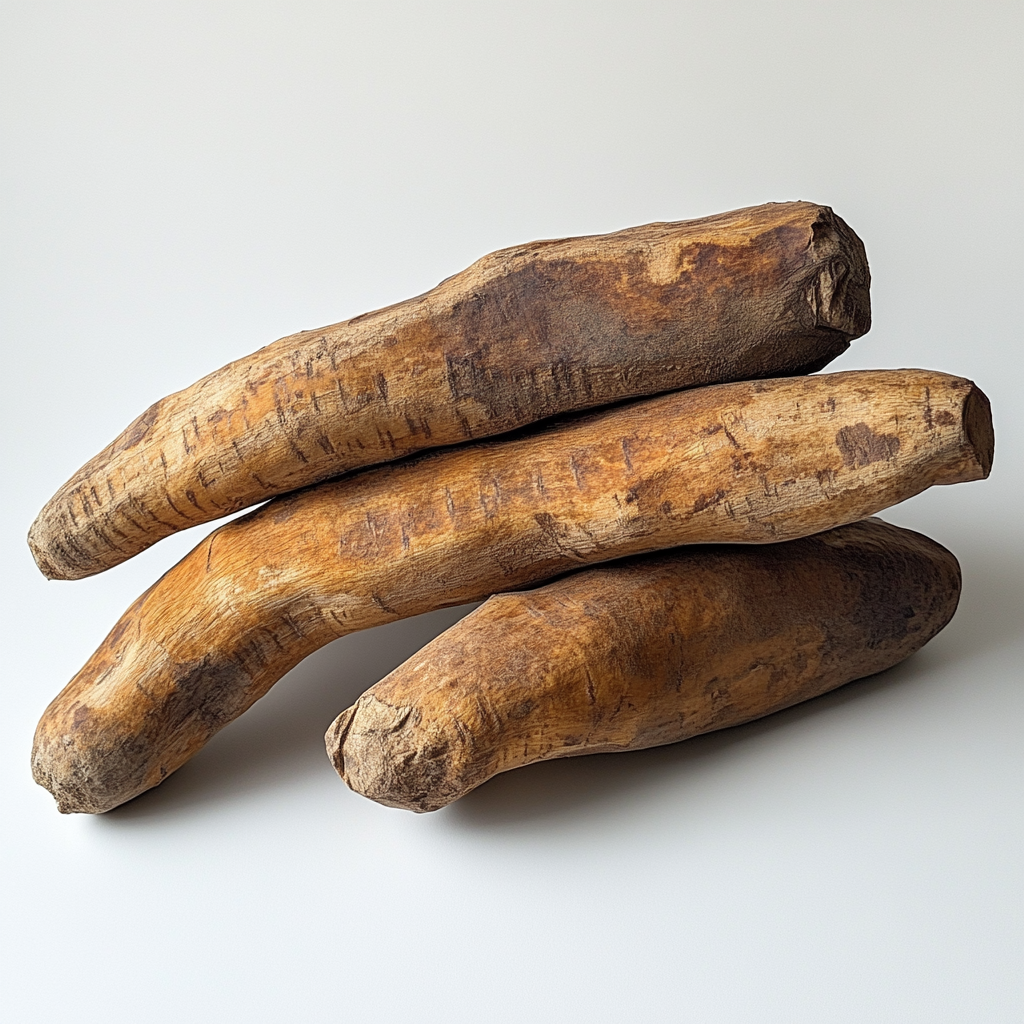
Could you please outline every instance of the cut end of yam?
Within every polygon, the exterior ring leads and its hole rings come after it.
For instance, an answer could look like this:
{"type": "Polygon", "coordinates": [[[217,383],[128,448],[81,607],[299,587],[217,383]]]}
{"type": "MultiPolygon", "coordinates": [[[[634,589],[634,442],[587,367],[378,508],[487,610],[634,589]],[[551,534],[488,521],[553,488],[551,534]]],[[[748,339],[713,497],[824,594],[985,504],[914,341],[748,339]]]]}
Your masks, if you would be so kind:
{"type": "Polygon", "coordinates": [[[980,469],[980,480],[989,477],[993,463],[995,440],[990,402],[985,393],[972,382],[970,390],[964,404],[963,415],[964,430],[968,445],[975,455],[980,469]]]}

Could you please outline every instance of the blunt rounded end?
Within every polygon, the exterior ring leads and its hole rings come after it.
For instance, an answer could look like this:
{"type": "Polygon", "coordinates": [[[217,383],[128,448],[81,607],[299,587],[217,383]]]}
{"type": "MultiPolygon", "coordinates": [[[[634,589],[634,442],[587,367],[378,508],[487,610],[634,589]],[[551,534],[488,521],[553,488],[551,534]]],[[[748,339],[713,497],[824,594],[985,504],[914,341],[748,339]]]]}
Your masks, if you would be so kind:
{"type": "Polygon", "coordinates": [[[75,578],[51,556],[50,546],[46,541],[47,532],[43,524],[46,511],[45,508],[32,524],[28,532],[27,539],[28,546],[35,562],[40,571],[47,579],[58,580],[75,578]]]}
{"type": "Polygon", "coordinates": [[[990,401],[981,389],[972,382],[970,390],[965,400],[963,410],[963,424],[967,442],[974,454],[980,467],[982,479],[989,477],[993,463],[995,440],[990,401]]]}

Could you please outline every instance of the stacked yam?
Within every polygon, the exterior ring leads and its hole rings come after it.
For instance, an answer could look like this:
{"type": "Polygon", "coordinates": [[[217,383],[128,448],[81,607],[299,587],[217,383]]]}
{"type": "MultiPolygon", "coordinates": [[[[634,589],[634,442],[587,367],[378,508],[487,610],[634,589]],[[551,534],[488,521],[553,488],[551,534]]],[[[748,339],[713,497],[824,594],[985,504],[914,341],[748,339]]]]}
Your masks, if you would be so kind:
{"type": "Polygon", "coordinates": [[[587,569],[531,591],[493,597],[372,688],[334,722],[327,734],[328,750],[339,773],[352,789],[384,804],[420,811],[434,810],[458,798],[499,772],[544,759],[662,745],[755,719],[893,665],[912,654],[947,624],[957,605],[961,580],[956,558],[934,541],[873,518],[805,538],[752,548],[725,545],[684,548],[587,569]]]}
{"type": "Polygon", "coordinates": [[[160,783],[308,654],[341,635],[436,608],[492,598],[361,697],[327,731],[328,752],[349,786],[383,803],[419,810],[440,808],[499,772],[540,759],[668,743],[764,715],[894,664],[915,651],[950,621],[960,590],[955,558],[932,541],[867,517],[930,486],[984,478],[991,468],[993,436],[987,399],[969,380],[923,369],[814,374],[869,328],[868,266],[860,240],[829,208],[788,202],[602,236],[538,243],[494,253],[419,298],[321,330],[283,339],[158,402],[57,492],[31,527],[30,544],[41,570],[52,577],[77,578],[107,569],[174,531],[273,499],[212,533],[132,605],[82,670],[48,707],[37,729],[32,770],[64,811],[104,812],[160,783]]]}

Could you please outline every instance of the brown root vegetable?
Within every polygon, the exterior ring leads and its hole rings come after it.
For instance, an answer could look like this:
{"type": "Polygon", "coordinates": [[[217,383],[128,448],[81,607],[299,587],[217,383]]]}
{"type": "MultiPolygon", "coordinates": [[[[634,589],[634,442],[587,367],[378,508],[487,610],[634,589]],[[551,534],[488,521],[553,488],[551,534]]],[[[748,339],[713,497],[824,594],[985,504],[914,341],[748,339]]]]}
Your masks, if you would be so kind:
{"type": "Polygon", "coordinates": [[[684,544],[783,541],[858,520],[934,485],[979,479],[990,471],[993,437],[987,399],[970,381],[930,370],[856,372],[720,385],[648,399],[541,429],[514,439],[472,445],[377,468],[280,499],[215,531],[130,607],[95,654],[46,711],[38,727],[33,757],[35,776],[67,811],[105,811],[162,781],[303,658],[330,640],[359,629],[535,583],[583,565],[684,544]]]}
{"type": "Polygon", "coordinates": [[[58,490],[31,526],[29,543],[39,567],[49,578],[78,579],[114,566],[169,534],[355,469],[393,460],[417,451],[499,434],[557,414],[593,408],[630,398],[725,381],[782,376],[819,370],[869,329],[869,274],[862,242],[828,207],[801,202],[767,205],[692,221],[648,225],[606,235],[534,243],[492,253],[420,297],[335,325],[282,339],[157,402],[58,490]]]}
{"type": "Polygon", "coordinates": [[[871,519],[806,538],[763,547],[692,547],[584,570],[535,590],[493,597],[371,688],[333,723],[326,736],[327,750],[339,774],[353,790],[386,805],[422,812],[443,807],[501,772],[545,759],[658,746],[747,722],[895,665],[925,644],[949,622],[961,593],[959,565],[949,550],[918,534],[871,519]]]}

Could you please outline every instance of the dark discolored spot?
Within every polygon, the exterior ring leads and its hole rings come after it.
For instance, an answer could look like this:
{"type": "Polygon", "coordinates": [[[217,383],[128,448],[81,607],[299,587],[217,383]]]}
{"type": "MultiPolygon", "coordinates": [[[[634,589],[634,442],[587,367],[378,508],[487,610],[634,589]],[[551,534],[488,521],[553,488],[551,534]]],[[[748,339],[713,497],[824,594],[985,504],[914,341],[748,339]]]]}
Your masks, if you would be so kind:
{"type": "Polygon", "coordinates": [[[508,717],[512,719],[522,719],[529,715],[535,706],[535,702],[531,700],[527,699],[516,703],[513,707],[509,708],[508,713],[508,717]]]}
{"type": "Polygon", "coordinates": [[[556,519],[551,513],[544,512],[542,513],[535,513],[533,517],[540,527],[543,532],[547,535],[556,536],[558,532],[558,525],[556,519]]]}
{"type": "Polygon", "coordinates": [[[75,729],[80,728],[90,715],[90,709],[84,705],[79,705],[75,710],[73,717],[72,724],[75,729]]]}
{"type": "Polygon", "coordinates": [[[847,468],[860,468],[876,462],[892,459],[900,449],[900,439],[895,435],[875,433],[865,422],[844,427],[838,431],[835,440],[847,468]]]}
{"type": "Polygon", "coordinates": [[[214,662],[210,657],[197,661],[176,665],[174,692],[163,701],[159,711],[162,735],[176,732],[190,722],[200,725],[200,732],[208,736],[236,718],[250,703],[248,693],[251,683],[249,674],[232,662],[214,662]]]}
{"type": "Polygon", "coordinates": [[[941,410],[934,414],[934,422],[941,426],[948,426],[956,423],[956,419],[951,413],[946,410],[941,410]]]}
{"type": "Polygon", "coordinates": [[[640,503],[641,508],[652,511],[663,503],[666,488],[670,486],[672,474],[662,471],[645,475],[632,487],[627,490],[624,500],[626,504],[640,503]]]}
{"type": "Polygon", "coordinates": [[[119,453],[130,449],[137,445],[147,434],[158,417],[163,400],[161,399],[152,405],[131,423],[111,445],[112,453],[119,453]]]}
{"type": "Polygon", "coordinates": [[[703,494],[698,497],[694,503],[692,509],[693,514],[698,513],[712,506],[717,504],[726,497],[726,490],[719,489],[713,494],[703,494]]]}
{"type": "Polygon", "coordinates": [[[128,628],[134,623],[134,618],[126,614],[114,627],[108,636],[105,642],[106,646],[111,647],[116,646],[128,628]]]}

